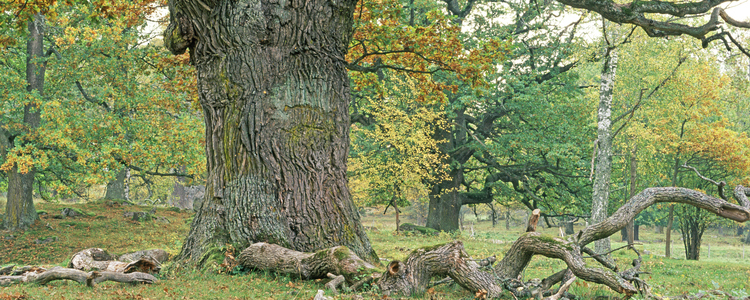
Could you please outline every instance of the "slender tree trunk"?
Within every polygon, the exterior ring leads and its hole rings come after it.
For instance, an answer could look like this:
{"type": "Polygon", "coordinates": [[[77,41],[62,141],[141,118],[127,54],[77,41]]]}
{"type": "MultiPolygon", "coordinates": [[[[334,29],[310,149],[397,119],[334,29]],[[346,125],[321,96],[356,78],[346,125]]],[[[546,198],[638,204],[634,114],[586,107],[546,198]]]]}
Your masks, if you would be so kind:
{"type": "Polygon", "coordinates": [[[510,230],[510,220],[511,216],[510,211],[510,207],[506,207],[505,220],[505,226],[506,230],[510,230]]]}
{"type": "MultiPolygon", "coordinates": [[[[665,256],[669,258],[671,254],[671,233],[673,225],[674,215],[674,204],[671,204],[668,216],[668,222],[666,230],[665,243],[665,256]]],[[[682,148],[678,147],[675,156],[673,168],[672,183],[672,187],[677,187],[678,183],[678,172],[680,164],[680,157],[681,149],[682,148]]],[[[684,136],[685,130],[685,125],[688,120],[686,119],[681,122],[680,134],[679,136],[681,140],[684,136]]]]}
{"type": "Polygon", "coordinates": [[[669,258],[670,256],[671,258],[671,234],[673,226],[674,216],[674,204],[671,204],[669,208],[668,219],[665,236],[665,257],[669,258]]]}
{"type": "MultiPolygon", "coordinates": [[[[598,111],[598,127],[597,131],[598,141],[598,150],[596,158],[595,175],[593,186],[592,213],[592,222],[595,224],[600,222],[607,218],[607,212],[608,206],[611,171],[612,148],[611,125],[611,110],[618,57],[616,48],[607,48],[604,65],[601,74],[600,95],[600,99],[598,111]]],[[[610,251],[610,242],[608,237],[595,242],[595,251],[598,253],[605,253],[610,251]]]]}
{"type": "MultiPolygon", "coordinates": [[[[19,170],[18,166],[13,166],[8,175],[8,191],[6,209],[6,215],[4,219],[4,227],[9,230],[15,230],[24,229],[39,219],[33,204],[33,186],[35,174],[33,167],[27,170],[19,170]]],[[[36,91],[43,98],[44,92],[45,62],[42,61],[44,57],[43,41],[44,17],[38,13],[28,24],[29,36],[27,44],[26,75],[28,92],[36,91]]],[[[39,99],[31,99],[29,103],[25,104],[23,120],[28,134],[40,126],[41,119],[39,99]]],[[[24,139],[23,135],[16,138],[24,139]]]]}
{"type": "Polygon", "coordinates": [[[190,49],[191,60],[197,71],[199,95],[206,126],[206,145],[208,173],[205,198],[192,223],[190,232],[177,259],[201,265],[209,251],[229,243],[241,250],[255,242],[264,241],[300,251],[311,251],[338,245],[345,245],[365,260],[378,261],[356,213],[347,185],[346,165],[349,143],[349,82],[344,60],[352,30],[353,12],[357,1],[291,0],[218,1],[170,0],[170,24],[165,33],[165,44],[176,55],[190,49]]]}
{"type": "Polygon", "coordinates": [[[492,225],[493,229],[497,224],[497,213],[493,203],[489,203],[487,204],[491,210],[491,215],[492,225]]]}
{"type": "MultiPolygon", "coordinates": [[[[665,237],[665,255],[668,259],[671,255],[671,232],[673,227],[674,215],[674,204],[671,204],[669,209],[668,220],[665,237]]],[[[679,162],[679,158],[675,158],[675,163],[673,167],[672,186],[675,187],[677,186],[679,162]]],[[[684,128],[684,122],[683,125],[684,128]]]]}
{"type": "MultiPolygon", "coordinates": [[[[637,193],[637,144],[633,141],[634,146],[633,147],[630,158],[630,189],[629,198],[634,197],[637,193]]],[[[636,238],[634,226],[635,226],[634,219],[631,219],[626,227],[627,235],[627,240],[629,244],[633,244],[636,238]]]]}

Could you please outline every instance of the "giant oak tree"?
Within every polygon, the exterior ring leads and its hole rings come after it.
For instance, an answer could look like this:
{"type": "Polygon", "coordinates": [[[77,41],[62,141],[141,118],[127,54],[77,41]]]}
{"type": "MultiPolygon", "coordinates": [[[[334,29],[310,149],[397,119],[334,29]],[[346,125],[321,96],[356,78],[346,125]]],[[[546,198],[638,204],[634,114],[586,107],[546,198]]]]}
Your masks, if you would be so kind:
{"type": "Polygon", "coordinates": [[[349,143],[349,107],[350,95],[345,58],[352,32],[353,12],[357,1],[274,1],[197,1],[170,1],[170,24],[165,33],[165,45],[174,53],[183,53],[189,48],[192,62],[196,68],[199,96],[205,119],[208,174],[205,198],[194,219],[191,229],[178,260],[200,264],[213,247],[228,243],[243,248],[255,241],[264,241],[303,251],[343,244],[368,261],[378,261],[354,208],[347,185],[346,166],[349,143]]]}

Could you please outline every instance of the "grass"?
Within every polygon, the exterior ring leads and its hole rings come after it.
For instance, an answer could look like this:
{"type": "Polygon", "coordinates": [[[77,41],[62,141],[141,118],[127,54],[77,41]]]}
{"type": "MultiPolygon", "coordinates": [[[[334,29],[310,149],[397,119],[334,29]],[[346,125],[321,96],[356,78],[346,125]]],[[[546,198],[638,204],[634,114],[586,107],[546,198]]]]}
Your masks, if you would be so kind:
{"type": "MultiPolygon", "coordinates": [[[[157,207],[156,216],[167,217],[169,224],[155,221],[138,222],[122,217],[124,211],[149,211],[151,207],[123,206],[105,202],[81,204],[59,204],[40,202],[35,207],[48,213],[30,230],[12,236],[7,232],[0,232],[0,267],[9,264],[66,265],[71,255],[80,250],[91,247],[101,247],[114,254],[146,249],[161,248],[173,255],[178,253],[187,234],[192,213],[157,207]],[[73,207],[94,215],[72,219],[52,219],[66,207],[73,207]],[[34,240],[56,236],[58,241],[38,246],[34,240]]],[[[104,283],[95,289],[88,289],[77,283],[61,281],[42,286],[18,285],[0,288],[0,299],[260,299],[312,299],[318,289],[324,289],[323,282],[303,281],[261,272],[231,276],[209,272],[191,272],[162,278],[157,284],[133,286],[115,283],[104,283]]],[[[647,250],[651,253],[644,256],[644,270],[651,272],[644,277],[652,286],[654,292],[663,295],[695,294],[701,291],[719,289],[747,297],[750,281],[750,246],[746,258],[742,257],[743,247],[738,237],[720,235],[712,231],[705,233],[700,262],[681,259],[684,255],[678,231],[673,233],[675,240],[672,252],[676,258],[662,258],[664,249],[663,234],[654,234],[652,229],[642,228],[639,250],[647,250]],[[708,258],[707,247],[711,243],[711,258],[708,258]]],[[[371,213],[363,216],[363,223],[368,229],[368,235],[379,256],[386,262],[393,259],[405,259],[413,249],[461,239],[468,253],[478,259],[494,255],[500,259],[521,232],[520,223],[508,230],[501,223],[494,229],[488,221],[479,222],[467,213],[463,232],[456,234],[442,233],[436,236],[394,232],[396,219],[391,214],[371,213]]],[[[523,275],[524,279],[542,278],[564,268],[563,262],[535,256],[523,275]]],[[[570,291],[586,299],[602,296],[619,296],[607,288],[577,280],[570,291]]],[[[443,285],[436,288],[435,299],[472,299],[473,295],[456,286],[443,285]]],[[[621,250],[612,254],[623,270],[634,257],[631,251],[621,250]]],[[[371,292],[362,292],[363,299],[382,299],[381,295],[371,292]]],[[[558,228],[547,228],[540,231],[557,236],[558,228]]],[[[617,233],[613,239],[613,249],[624,244],[614,240],[620,238],[617,233]]],[[[354,295],[344,294],[335,299],[352,299],[354,295]]],[[[426,299],[425,295],[406,299],[426,299]]]]}

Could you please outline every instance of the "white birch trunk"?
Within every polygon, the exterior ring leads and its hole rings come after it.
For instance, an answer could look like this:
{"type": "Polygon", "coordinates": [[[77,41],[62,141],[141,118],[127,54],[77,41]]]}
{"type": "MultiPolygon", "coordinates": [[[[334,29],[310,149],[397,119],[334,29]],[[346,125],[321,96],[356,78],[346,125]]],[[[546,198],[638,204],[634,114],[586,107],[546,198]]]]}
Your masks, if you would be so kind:
{"type": "MultiPolygon", "coordinates": [[[[612,155],[611,111],[618,55],[616,47],[608,50],[605,57],[605,61],[601,76],[600,91],[600,99],[598,111],[598,127],[597,131],[598,139],[598,151],[596,157],[596,162],[593,187],[592,212],[591,213],[593,223],[595,224],[600,222],[607,218],[612,155]]],[[[595,242],[595,251],[598,253],[604,253],[610,250],[610,242],[608,237],[595,242]]]]}

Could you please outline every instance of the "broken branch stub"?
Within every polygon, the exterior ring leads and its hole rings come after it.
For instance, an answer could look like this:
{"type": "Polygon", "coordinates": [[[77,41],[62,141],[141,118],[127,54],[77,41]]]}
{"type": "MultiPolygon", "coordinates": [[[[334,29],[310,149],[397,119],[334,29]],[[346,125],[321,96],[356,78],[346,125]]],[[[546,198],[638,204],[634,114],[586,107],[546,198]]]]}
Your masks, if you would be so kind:
{"type": "Polygon", "coordinates": [[[537,227],[538,222],[540,217],[540,209],[534,209],[528,221],[526,232],[535,232],[537,227]]]}

